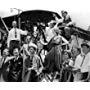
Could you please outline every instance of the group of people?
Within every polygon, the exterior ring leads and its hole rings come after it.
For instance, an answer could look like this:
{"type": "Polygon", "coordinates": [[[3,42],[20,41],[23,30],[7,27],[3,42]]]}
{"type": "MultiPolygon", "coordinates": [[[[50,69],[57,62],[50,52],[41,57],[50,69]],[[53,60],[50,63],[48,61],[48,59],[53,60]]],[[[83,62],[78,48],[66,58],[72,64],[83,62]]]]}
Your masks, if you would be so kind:
{"type": "Polygon", "coordinates": [[[90,45],[84,40],[80,38],[79,38],[77,33],[70,33],[71,29],[71,26],[75,25],[75,23],[73,23],[70,17],[66,11],[62,11],[61,13],[62,15],[62,19],[58,19],[54,13],[53,16],[55,19],[56,20],[52,20],[48,23],[48,27],[46,27],[44,23],[41,23],[39,24],[45,27],[38,30],[38,27],[35,26],[33,31],[33,35],[31,34],[26,30],[22,30],[17,28],[17,23],[18,22],[14,21],[12,23],[13,28],[8,32],[7,40],[5,37],[5,41],[2,45],[3,48],[2,51],[0,58],[0,81],[5,82],[56,82],[79,82],[77,81],[84,82],[88,82],[90,79],[90,45]],[[22,40],[21,35],[24,35],[25,39],[22,44],[22,40]],[[39,31],[42,30],[41,32],[39,31]]]}

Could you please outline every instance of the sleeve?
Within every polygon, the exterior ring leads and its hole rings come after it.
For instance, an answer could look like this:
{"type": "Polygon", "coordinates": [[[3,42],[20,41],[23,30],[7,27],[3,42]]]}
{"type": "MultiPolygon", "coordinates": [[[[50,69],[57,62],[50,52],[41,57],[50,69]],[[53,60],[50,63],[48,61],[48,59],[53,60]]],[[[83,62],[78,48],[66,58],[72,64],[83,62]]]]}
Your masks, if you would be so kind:
{"type": "Polygon", "coordinates": [[[65,43],[69,44],[69,43],[63,36],[62,39],[65,43]]]}
{"type": "Polygon", "coordinates": [[[37,64],[38,64],[38,68],[42,67],[42,63],[40,58],[37,54],[36,56],[37,64]]]}
{"type": "Polygon", "coordinates": [[[27,35],[27,31],[24,31],[20,29],[20,34],[25,35],[27,35]]]}
{"type": "Polygon", "coordinates": [[[38,57],[38,68],[39,72],[42,72],[43,68],[43,65],[39,56],[38,57]]]}
{"type": "Polygon", "coordinates": [[[73,66],[75,70],[79,69],[80,67],[79,60],[81,59],[79,57],[81,56],[78,55],[75,60],[74,66],[73,66]]]}
{"type": "Polygon", "coordinates": [[[11,35],[11,31],[9,31],[8,36],[7,43],[8,48],[9,47],[11,35]]]}

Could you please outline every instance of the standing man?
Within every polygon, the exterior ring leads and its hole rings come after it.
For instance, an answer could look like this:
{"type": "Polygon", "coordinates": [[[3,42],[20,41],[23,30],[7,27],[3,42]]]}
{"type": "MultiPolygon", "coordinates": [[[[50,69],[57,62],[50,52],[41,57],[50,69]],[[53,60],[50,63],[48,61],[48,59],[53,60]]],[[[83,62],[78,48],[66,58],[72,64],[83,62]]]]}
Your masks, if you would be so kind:
{"type": "Polygon", "coordinates": [[[9,61],[9,68],[8,81],[11,82],[21,82],[22,80],[22,76],[23,64],[23,60],[22,56],[19,55],[19,50],[20,49],[16,48],[14,49],[13,50],[13,54],[12,58],[7,60],[8,63],[9,61]]]}
{"type": "Polygon", "coordinates": [[[17,23],[18,22],[14,21],[12,23],[13,28],[9,31],[7,43],[9,48],[10,48],[10,52],[12,55],[13,48],[18,47],[16,48],[20,48],[21,36],[22,35],[27,35],[27,31],[23,31],[23,30],[17,28],[17,23]]]}

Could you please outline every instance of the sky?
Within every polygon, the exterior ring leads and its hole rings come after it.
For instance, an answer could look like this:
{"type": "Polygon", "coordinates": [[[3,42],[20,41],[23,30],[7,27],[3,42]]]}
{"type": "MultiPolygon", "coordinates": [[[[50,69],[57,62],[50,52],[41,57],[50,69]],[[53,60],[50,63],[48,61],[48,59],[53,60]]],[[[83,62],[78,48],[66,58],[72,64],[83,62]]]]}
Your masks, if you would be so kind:
{"type": "Polygon", "coordinates": [[[38,9],[43,10],[48,10],[56,12],[59,14],[60,14],[61,10],[66,10],[69,14],[71,17],[74,23],[75,21],[76,23],[76,25],[86,30],[87,30],[89,25],[90,25],[90,8],[89,10],[90,6],[90,1],[88,0],[1,0],[0,3],[0,16],[3,17],[4,17],[16,14],[18,13],[18,11],[14,9],[11,13],[11,9],[9,8],[15,8],[20,9],[24,11],[29,10],[34,10],[38,9]]]}

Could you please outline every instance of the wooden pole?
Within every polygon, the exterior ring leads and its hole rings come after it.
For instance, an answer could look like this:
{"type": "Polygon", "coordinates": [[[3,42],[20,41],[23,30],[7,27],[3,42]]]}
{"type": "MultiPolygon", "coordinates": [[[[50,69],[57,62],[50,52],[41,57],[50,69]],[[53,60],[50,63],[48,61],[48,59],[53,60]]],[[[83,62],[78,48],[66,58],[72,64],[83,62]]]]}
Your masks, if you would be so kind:
{"type": "Polygon", "coordinates": [[[5,23],[3,19],[0,17],[3,24],[8,32],[9,32],[8,28],[5,23]]]}

